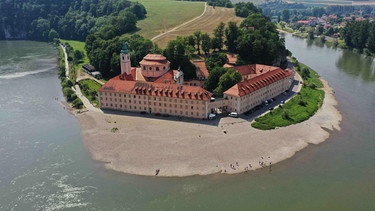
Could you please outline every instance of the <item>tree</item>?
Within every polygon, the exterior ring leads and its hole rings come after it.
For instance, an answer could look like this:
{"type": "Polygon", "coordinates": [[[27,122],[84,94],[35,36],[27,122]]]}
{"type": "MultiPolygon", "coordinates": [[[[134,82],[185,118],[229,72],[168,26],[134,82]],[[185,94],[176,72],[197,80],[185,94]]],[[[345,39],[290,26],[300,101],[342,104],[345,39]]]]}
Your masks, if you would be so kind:
{"type": "Polygon", "coordinates": [[[200,31],[196,31],[195,33],[194,31],[195,42],[197,46],[197,49],[196,49],[198,53],[199,56],[200,54],[200,49],[201,39],[202,41],[201,33],[200,31]]]}
{"type": "Polygon", "coordinates": [[[190,62],[190,60],[186,54],[185,54],[187,46],[181,37],[177,37],[177,39],[176,40],[172,40],[168,42],[166,49],[165,48],[163,54],[171,63],[171,67],[172,69],[176,69],[180,68],[184,73],[184,78],[188,79],[192,79],[196,78],[196,68],[194,64],[190,62]]]}
{"type": "Polygon", "coordinates": [[[308,68],[304,67],[303,69],[302,67],[302,78],[304,79],[308,79],[310,76],[310,72],[308,68]]]}
{"type": "Polygon", "coordinates": [[[224,92],[233,86],[238,83],[242,80],[242,78],[241,74],[233,69],[229,69],[220,77],[219,81],[218,86],[214,91],[214,94],[219,97],[223,96],[223,92],[224,92]]]}
{"type": "Polygon", "coordinates": [[[215,49],[219,49],[217,50],[221,51],[224,43],[224,31],[225,25],[222,21],[214,30],[214,38],[212,40],[212,48],[215,49]]]}
{"type": "Polygon", "coordinates": [[[205,33],[201,35],[202,43],[202,49],[205,55],[208,55],[212,46],[211,39],[209,35],[207,34],[209,33],[205,33]]]}
{"type": "Polygon", "coordinates": [[[208,57],[207,57],[205,61],[206,65],[207,68],[209,72],[216,67],[223,67],[223,66],[226,62],[226,53],[221,52],[217,52],[212,54],[208,57]]]}
{"type": "Polygon", "coordinates": [[[313,40],[315,37],[313,28],[312,30],[311,28],[308,32],[308,38],[311,40],[313,40]]]}
{"type": "Polygon", "coordinates": [[[141,4],[137,2],[132,2],[130,7],[127,9],[130,11],[134,14],[135,14],[139,21],[140,20],[141,20],[145,18],[147,13],[147,12],[144,6],[141,4]]]}
{"type": "Polygon", "coordinates": [[[56,30],[52,28],[49,33],[48,36],[48,40],[51,42],[55,41],[55,39],[59,38],[59,36],[56,30]]]}
{"type": "Polygon", "coordinates": [[[226,68],[220,67],[215,67],[215,68],[211,70],[209,75],[206,81],[204,86],[206,90],[213,92],[217,87],[221,76],[227,71],[226,68]]]}
{"type": "Polygon", "coordinates": [[[289,10],[288,9],[284,9],[282,12],[282,20],[288,23],[289,23],[290,15],[289,10]]]}
{"type": "Polygon", "coordinates": [[[75,50],[73,56],[74,62],[77,63],[82,59],[84,58],[84,52],[79,50],[75,50]]]}
{"type": "Polygon", "coordinates": [[[225,29],[226,45],[229,52],[236,53],[236,41],[238,38],[240,34],[240,31],[236,23],[237,22],[228,22],[228,27],[225,29]]]}
{"type": "Polygon", "coordinates": [[[261,14],[257,13],[258,14],[251,14],[241,23],[240,27],[250,26],[254,27],[254,30],[248,30],[243,32],[236,41],[238,54],[239,54],[239,62],[248,63],[258,63],[270,65],[274,65],[277,58],[285,58],[285,48],[284,39],[280,38],[277,30],[275,25],[267,18],[261,14]]]}
{"type": "Polygon", "coordinates": [[[42,18],[38,18],[38,19],[33,21],[31,24],[31,29],[29,33],[32,38],[36,40],[45,41],[47,41],[49,37],[48,37],[50,30],[50,24],[49,20],[42,18]]]}

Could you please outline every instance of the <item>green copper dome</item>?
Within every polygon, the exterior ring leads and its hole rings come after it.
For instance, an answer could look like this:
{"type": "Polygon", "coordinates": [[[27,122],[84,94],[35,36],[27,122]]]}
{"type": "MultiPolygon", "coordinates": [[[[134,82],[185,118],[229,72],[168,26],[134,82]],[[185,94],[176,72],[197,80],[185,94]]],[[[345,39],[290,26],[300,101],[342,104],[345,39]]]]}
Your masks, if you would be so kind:
{"type": "Polygon", "coordinates": [[[128,54],[129,52],[129,50],[127,48],[126,42],[123,42],[123,45],[121,51],[122,54],[128,54]]]}

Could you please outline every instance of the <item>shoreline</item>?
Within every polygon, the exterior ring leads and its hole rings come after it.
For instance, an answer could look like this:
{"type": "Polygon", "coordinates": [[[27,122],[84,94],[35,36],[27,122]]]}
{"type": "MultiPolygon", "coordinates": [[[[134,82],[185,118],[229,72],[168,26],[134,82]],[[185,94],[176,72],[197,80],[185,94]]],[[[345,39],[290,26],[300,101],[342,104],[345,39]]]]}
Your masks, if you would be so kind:
{"type": "Polygon", "coordinates": [[[328,139],[330,135],[329,131],[340,130],[341,114],[336,108],[337,103],[332,89],[323,79],[325,95],[322,107],[310,119],[298,124],[266,131],[259,130],[251,127],[251,122],[245,119],[225,117],[214,120],[204,120],[186,119],[180,122],[177,117],[158,117],[125,112],[125,113],[114,112],[110,114],[91,111],[79,113],[73,112],[80,122],[82,133],[83,141],[93,160],[103,162],[105,168],[120,172],[138,175],[155,176],[157,171],[158,176],[169,177],[180,177],[198,175],[207,175],[220,173],[233,174],[267,167],[291,157],[297,152],[311,144],[318,144],[328,139]],[[117,128],[118,132],[112,132],[112,128],[117,128]]]}

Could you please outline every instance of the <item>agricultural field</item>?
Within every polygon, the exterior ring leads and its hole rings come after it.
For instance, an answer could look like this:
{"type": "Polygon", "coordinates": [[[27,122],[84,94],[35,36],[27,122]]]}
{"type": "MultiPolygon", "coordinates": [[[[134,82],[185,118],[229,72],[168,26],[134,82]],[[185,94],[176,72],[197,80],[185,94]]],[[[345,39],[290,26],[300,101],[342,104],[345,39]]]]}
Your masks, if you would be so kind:
{"type": "Polygon", "coordinates": [[[137,27],[141,29],[137,33],[148,39],[165,32],[202,14],[204,10],[205,2],[189,2],[185,1],[165,0],[131,0],[133,1],[137,1],[145,6],[147,13],[147,17],[143,20],[137,21],[137,27]]]}
{"type": "Polygon", "coordinates": [[[192,2],[169,0],[158,1],[146,0],[139,0],[138,2],[142,3],[146,8],[148,14],[146,19],[137,22],[137,26],[141,29],[137,33],[151,40],[160,47],[164,49],[169,41],[174,39],[178,36],[187,36],[192,34],[196,31],[206,32],[211,34],[220,22],[228,23],[229,21],[240,22],[244,19],[235,16],[233,8],[227,8],[207,6],[206,11],[205,10],[205,2],[192,2]],[[164,35],[156,37],[156,36],[165,33],[164,35]]]}
{"type": "Polygon", "coordinates": [[[211,35],[214,29],[222,22],[226,24],[230,21],[239,23],[244,19],[239,17],[235,16],[233,8],[229,8],[217,7],[213,8],[212,6],[207,6],[206,12],[200,17],[192,21],[182,25],[163,35],[153,40],[153,42],[157,43],[159,47],[163,48],[167,46],[168,41],[175,39],[178,36],[185,36],[192,35],[196,31],[200,31],[204,33],[206,32],[211,35]]]}
{"type": "Polygon", "coordinates": [[[371,0],[367,1],[359,1],[333,0],[289,0],[286,2],[290,2],[301,3],[307,6],[320,6],[335,5],[339,5],[348,6],[350,5],[354,6],[365,5],[375,5],[375,1],[371,0]]]}

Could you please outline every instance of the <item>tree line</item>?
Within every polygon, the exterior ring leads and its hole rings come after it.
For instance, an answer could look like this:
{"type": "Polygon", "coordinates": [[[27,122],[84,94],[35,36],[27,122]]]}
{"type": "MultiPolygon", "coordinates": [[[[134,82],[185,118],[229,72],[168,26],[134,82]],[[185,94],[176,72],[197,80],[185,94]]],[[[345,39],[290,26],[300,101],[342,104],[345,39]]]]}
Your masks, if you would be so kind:
{"type": "Polygon", "coordinates": [[[375,22],[363,21],[351,21],[346,24],[346,25],[341,31],[340,35],[343,40],[344,40],[346,45],[350,48],[355,48],[360,50],[361,51],[365,50],[366,53],[370,53],[374,54],[375,52],[375,22]]]}
{"type": "MultiPolygon", "coordinates": [[[[210,6],[216,6],[221,7],[232,8],[233,6],[232,2],[229,0],[185,0],[188,1],[193,1],[208,2],[206,3],[210,6]]],[[[178,0],[180,1],[182,0],[178,0]]]]}
{"type": "Polygon", "coordinates": [[[0,39],[28,39],[42,41],[52,41],[56,38],[71,39],[83,41],[86,39],[87,35],[99,31],[105,31],[109,34],[113,34],[118,35],[136,30],[136,26],[137,20],[145,18],[147,13],[145,8],[142,4],[125,0],[31,0],[27,1],[21,0],[0,0],[0,39]]]}

